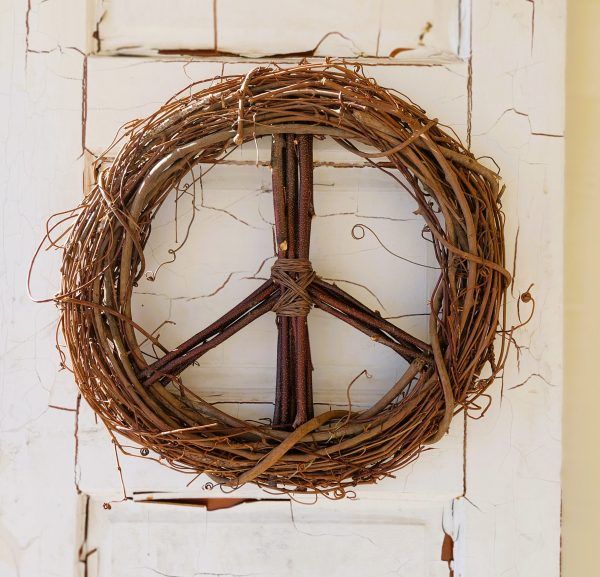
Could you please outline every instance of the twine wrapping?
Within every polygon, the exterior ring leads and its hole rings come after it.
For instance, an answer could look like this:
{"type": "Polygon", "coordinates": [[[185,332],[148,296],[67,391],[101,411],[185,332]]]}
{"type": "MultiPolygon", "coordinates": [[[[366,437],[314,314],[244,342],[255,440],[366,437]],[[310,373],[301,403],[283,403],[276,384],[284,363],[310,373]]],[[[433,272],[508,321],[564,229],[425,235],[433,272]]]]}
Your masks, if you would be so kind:
{"type": "Polygon", "coordinates": [[[307,289],[314,279],[316,275],[309,260],[296,258],[291,259],[285,258],[278,258],[273,265],[271,271],[271,278],[281,289],[281,294],[272,309],[277,315],[290,317],[307,316],[314,303],[307,289]]]}

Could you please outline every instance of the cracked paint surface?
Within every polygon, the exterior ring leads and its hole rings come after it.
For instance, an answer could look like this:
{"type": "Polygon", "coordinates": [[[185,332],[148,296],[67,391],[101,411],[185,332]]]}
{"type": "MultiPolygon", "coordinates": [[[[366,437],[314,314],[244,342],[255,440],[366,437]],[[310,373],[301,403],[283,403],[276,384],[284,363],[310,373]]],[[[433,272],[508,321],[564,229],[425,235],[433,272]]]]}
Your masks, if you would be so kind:
{"type": "MultiPolygon", "coordinates": [[[[490,392],[494,401],[483,420],[455,418],[450,435],[395,478],[360,492],[358,501],[307,506],[289,502],[251,503],[226,511],[138,504],[150,490],[158,495],[211,497],[201,478],[180,477],[150,461],[121,456],[79,395],[53,346],[56,309],[30,304],[23,289],[28,255],[33,254],[47,215],[78,203],[84,171],[88,182],[91,160],[110,142],[120,124],[146,114],[192,79],[246,71],[257,62],[256,39],[236,33],[236,17],[226,0],[193,3],[198,15],[207,14],[192,37],[211,50],[253,54],[249,62],[212,55],[200,64],[191,58],[111,58],[95,56],[144,39],[143,20],[137,38],[119,37],[114,17],[125,4],[113,1],[113,15],[101,1],[91,15],[75,0],[5,0],[0,27],[0,152],[0,186],[3,192],[3,246],[0,399],[0,485],[10,489],[0,494],[0,572],[2,576],[237,575],[316,574],[307,550],[331,563],[327,574],[367,574],[376,555],[381,561],[379,574],[443,576],[558,575],[561,358],[561,239],[563,159],[562,77],[564,3],[520,0],[449,3],[460,18],[448,28],[444,10],[431,17],[432,2],[421,2],[419,9],[385,1],[355,29],[324,13],[302,45],[286,35],[270,35],[276,54],[312,50],[384,55],[422,41],[425,48],[398,52],[398,63],[374,61],[367,71],[382,84],[402,91],[453,128],[477,154],[491,155],[502,168],[508,244],[508,263],[519,246],[513,295],[531,294],[537,304],[534,319],[522,333],[509,372],[490,392]],[[386,10],[401,10],[409,42],[386,24],[393,19],[386,10]],[[246,544],[219,555],[233,532],[246,544]],[[445,536],[452,540],[452,560],[439,558],[445,536]],[[348,551],[357,552],[348,565],[348,551]]],[[[268,144],[240,149],[205,177],[194,208],[186,191],[177,204],[179,228],[173,229],[174,200],[165,205],[149,245],[149,276],[137,287],[135,315],[174,344],[251,290],[268,271],[273,253],[268,144]],[[189,243],[156,273],[185,235],[190,216],[196,214],[189,243]],[[201,256],[196,248],[215,238],[223,240],[201,256]]],[[[348,233],[359,221],[373,228],[392,251],[417,258],[430,258],[415,241],[419,222],[389,183],[342,150],[318,142],[316,163],[315,265],[327,276],[411,330],[419,330],[421,307],[432,278],[399,265],[371,236],[355,242],[348,233]],[[391,290],[380,265],[398,267],[403,290],[391,290]],[[367,274],[356,276],[357,262],[367,274]]],[[[189,381],[230,412],[259,418],[271,413],[273,324],[266,319],[189,371],[189,381]]],[[[321,367],[317,406],[345,406],[347,384],[360,375],[352,387],[352,403],[368,405],[398,370],[386,356],[325,318],[316,319],[315,357],[321,367]],[[347,350],[333,363],[327,353],[332,342],[342,342],[347,350]]],[[[35,295],[51,295],[56,289],[57,254],[49,252],[36,270],[35,295]]],[[[168,49],[174,37],[165,19],[165,34],[152,33],[168,49]]],[[[149,54],[161,47],[141,44],[131,51],[149,54]]],[[[240,491],[239,497],[261,497],[251,486],[240,491]]],[[[519,311],[526,317],[530,310],[523,299],[519,311]]],[[[518,322],[517,310],[512,307],[508,319],[518,322]]]]}
{"type": "Polygon", "coordinates": [[[442,53],[448,57],[457,53],[459,0],[424,0],[416,4],[383,0],[367,3],[356,0],[346,0],[343,9],[336,3],[324,3],[312,0],[297,5],[289,4],[283,11],[278,3],[271,0],[258,0],[250,5],[229,0],[207,0],[179,3],[177,12],[164,18],[161,3],[155,0],[114,0],[110,2],[98,0],[96,11],[96,39],[104,51],[126,53],[170,53],[254,57],[281,55],[354,57],[406,57],[406,51],[413,51],[426,58],[442,53]],[[276,34],[276,30],[286,30],[285,35],[276,34]],[[163,26],[154,25],[160,20],[163,26]]]}

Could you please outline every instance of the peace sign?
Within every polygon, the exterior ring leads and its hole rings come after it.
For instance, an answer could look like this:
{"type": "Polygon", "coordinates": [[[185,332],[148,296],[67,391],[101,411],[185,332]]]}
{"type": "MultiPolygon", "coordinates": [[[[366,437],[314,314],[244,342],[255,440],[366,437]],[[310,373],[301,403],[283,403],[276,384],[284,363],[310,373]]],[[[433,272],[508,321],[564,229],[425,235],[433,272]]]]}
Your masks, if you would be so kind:
{"type": "Polygon", "coordinates": [[[389,322],[338,287],[319,278],[313,269],[310,260],[311,221],[314,214],[313,201],[313,144],[311,135],[277,134],[273,136],[271,154],[272,180],[277,258],[272,267],[270,279],[219,319],[147,367],[142,374],[145,386],[174,378],[203,355],[270,310],[274,312],[278,329],[276,386],[273,425],[282,428],[296,428],[314,416],[312,397],[312,366],[307,317],[313,305],[347,323],[376,341],[391,348],[410,363],[431,353],[431,346],[389,322]]]}
{"type": "Polygon", "coordinates": [[[495,354],[493,343],[499,333],[504,345],[511,337],[502,331],[502,308],[511,277],[504,265],[503,217],[500,205],[501,190],[495,173],[477,161],[473,154],[415,104],[379,86],[360,71],[338,63],[304,64],[287,69],[276,66],[251,69],[246,75],[212,79],[196,91],[187,89],[145,120],[131,125],[126,141],[111,166],[99,172],[98,181],[77,209],[60,219],[75,219],[62,257],[62,293],[54,298],[61,308],[61,324],[80,391],[109,429],[151,450],[172,468],[210,475],[220,483],[234,488],[249,482],[278,490],[299,490],[343,496],[348,488],[376,481],[409,463],[426,443],[436,442],[447,432],[452,416],[482,394],[502,370],[508,346],[495,354]],[[220,318],[171,351],[132,318],[132,291],[146,270],[144,250],[156,211],[194,165],[219,161],[238,145],[271,136],[277,258],[267,281],[220,318]],[[335,285],[325,282],[310,265],[310,245],[313,192],[312,136],[328,137],[392,177],[415,202],[439,266],[439,275],[429,299],[429,345],[393,325],[335,285]],[[328,410],[312,417],[312,369],[307,316],[316,306],[395,351],[409,363],[408,368],[380,399],[367,410],[328,410]],[[229,415],[184,386],[178,376],[200,357],[270,310],[275,313],[278,330],[276,391],[273,423],[252,422],[229,415]],[[164,355],[149,365],[139,342],[140,335],[164,355]]]}

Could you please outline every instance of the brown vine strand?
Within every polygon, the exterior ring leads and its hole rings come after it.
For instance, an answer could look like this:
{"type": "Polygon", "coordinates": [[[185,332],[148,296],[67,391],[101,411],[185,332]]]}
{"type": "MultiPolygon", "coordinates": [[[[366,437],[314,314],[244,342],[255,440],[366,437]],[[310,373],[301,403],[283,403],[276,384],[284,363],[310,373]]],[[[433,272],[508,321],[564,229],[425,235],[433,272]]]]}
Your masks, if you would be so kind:
{"type": "Polygon", "coordinates": [[[161,375],[178,373],[209,350],[208,343],[213,343],[214,339],[225,332],[230,336],[269,310],[266,306],[259,307],[262,303],[273,302],[272,296],[276,293],[276,287],[270,279],[255,291],[219,319],[180,345],[172,351],[167,353],[140,373],[146,387],[161,379],[161,375]]]}
{"type": "MultiPolygon", "coordinates": [[[[273,491],[317,493],[340,499],[356,486],[376,482],[415,460],[424,446],[444,436],[453,414],[473,403],[502,371],[514,332],[505,329],[506,290],[511,278],[506,269],[499,178],[418,106],[367,78],[360,67],[350,68],[338,62],[281,67],[255,67],[249,74],[192,84],[146,119],[128,125],[114,162],[103,170],[77,210],[64,213],[69,234],[63,249],[61,292],[53,298],[61,310],[61,326],[71,358],[73,373],[83,396],[109,429],[154,452],[163,463],[179,471],[207,474],[230,488],[248,481],[273,491]],[[274,425],[247,422],[228,415],[186,387],[184,369],[217,344],[275,306],[283,289],[270,279],[222,317],[170,352],[154,337],[132,319],[131,302],[134,287],[146,270],[144,252],[154,214],[195,165],[220,163],[235,146],[264,137],[273,137],[281,156],[274,150],[274,194],[285,209],[276,230],[279,243],[288,240],[279,257],[308,260],[312,195],[312,155],[310,149],[313,136],[332,139],[390,176],[398,185],[400,194],[410,194],[427,230],[440,269],[430,302],[429,333],[426,343],[406,333],[334,285],[315,277],[306,288],[314,304],[396,351],[409,363],[407,371],[371,409],[327,412],[311,419],[311,364],[305,323],[290,319],[287,332],[279,319],[277,406],[274,425]],[[139,334],[165,356],[149,363],[137,338],[139,334]],[[498,334],[500,345],[495,355],[493,345],[498,334]],[[293,383],[303,386],[299,397],[293,383]]],[[[48,226],[47,243],[56,247],[66,231],[59,232],[48,226]]]]}
{"type": "Polygon", "coordinates": [[[333,294],[329,294],[318,285],[312,285],[309,290],[314,296],[315,306],[329,313],[369,336],[373,340],[389,347],[408,360],[424,356],[424,352],[430,349],[428,344],[422,349],[406,346],[401,339],[394,337],[405,332],[373,313],[366,313],[356,308],[345,300],[333,294]]]}
{"type": "MultiPolygon", "coordinates": [[[[288,254],[293,257],[295,235],[294,228],[294,220],[289,218],[289,196],[290,188],[287,181],[288,171],[289,146],[284,135],[273,135],[271,158],[272,182],[275,222],[275,234],[277,245],[277,259],[287,258],[288,254]]],[[[292,360],[293,336],[291,332],[291,318],[287,316],[276,315],[276,320],[278,329],[276,390],[273,420],[275,426],[288,426],[293,422],[295,414],[295,395],[293,391],[293,383],[295,379],[295,372],[292,360]]],[[[292,162],[292,168],[295,168],[295,162],[292,162]]]]}
{"type": "Polygon", "coordinates": [[[145,386],[151,385],[157,381],[163,376],[170,378],[178,374],[198,360],[203,355],[217,346],[232,336],[240,330],[252,322],[272,309],[276,301],[274,294],[263,301],[247,313],[234,321],[212,338],[203,342],[189,351],[177,355],[175,359],[163,366],[161,370],[156,372],[143,382],[145,386]]]}
{"type": "Polygon", "coordinates": [[[431,346],[386,320],[377,311],[372,311],[340,288],[321,279],[316,279],[309,289],[314,295],[316,304],[324,303],[335,306],[357,322],[364,326],[370,326],[390,335],[399,343],[414,353],[423,354],[423,351],[431,351],[431,346]]]}
{"type": "Polygon", "coordinates": [[[280,297],[274,308],[277,315],[278,336],[277,379],[274,414],[274,424],[279,425],[289,425],[281,419],[293,417],[292,428],[296,428],[314,416],[312,401],[312,364],[310,358],[310,345],[306,318],[312,306],[312,301],[308,289],[316,276],[309,261],[310,243],[310,223],[313,216],[312,157],[312,137],[303,134],[297,138],[293,135],[274,135],[272,149],[272,172],[275,224],[278,258],[272,268],[272,279],[280,288],[280,297]],[[288,389],[293,389],[294,406],[293,411],[282,403],[287,404],[292,397],[288,389]]]}
{"type": "MultiPolygon", "coordinates": [[[[311,221],[314,214],[313,203],[313,173],[312,158],[313,143],[311,135],[299,135],[298,140],[298,162],[299,179],[298,183],[297,220],[296,232],[297,236],[297,258],[308,261],[310,254],[310,243],[311,221]]],[[[295,380],[296,414],[293,426],[295,428],[313,418],[314,412],[312,401],[312,373],[313,369],[311,359],[307,320],[306,316],[297,316],[292,319],[293,330],[295,337],[295,380]]]]}
{"type": "MultiPolygon", "coordinates": [[[[285,163],[282,167],[285,175],[285,201],[288,233],[287,238],[287,257],[291,259],[298,259],[298,254],[297,250],[298,240],[297,228],[298,212],[298,162],[297,143],[293,134],[286,134],[285,139],[285,163]]],[[[295,348],[292,318],[287,317],[285,324],[289,335],[285,357],[289,367],[288,370],[290,375],[289,392],[287,399],[288,404],[287,413],[287,424],[293,424],[296,416],[297,394],[297,387],[293,385],[297,379],[294,355],[295,348]]]]}

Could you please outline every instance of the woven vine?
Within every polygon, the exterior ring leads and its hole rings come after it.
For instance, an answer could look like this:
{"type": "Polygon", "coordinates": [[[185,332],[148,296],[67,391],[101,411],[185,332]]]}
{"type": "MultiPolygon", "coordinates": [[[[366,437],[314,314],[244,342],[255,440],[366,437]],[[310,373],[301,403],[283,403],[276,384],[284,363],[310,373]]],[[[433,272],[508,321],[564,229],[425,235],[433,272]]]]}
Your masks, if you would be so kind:
{"type": "Polygon", "coordinates": [[[359,69],[329,62],[324,65],[303,64],[292,68],[257,67],[244,76],[223,77],[188,87],[146,119],[130,124],[115,161],[103,171],[78,208],[63,215],[70,225],[63,252],[61,293],[53,299],[61,309],[61,325],[80,392],[110,431],[131,439],[174,469],[208,474],[215,482],[230,488],[249,482],[277,491],[319,493],[335,498],[345,496],[351,487],[377,481],[412,461],[426,445],[436,442],[447,432],[452,416],[480,396],[502,369],[510,337],[503,331],[506,290],[511,278],[506,268],[498,175],[477,161],[470,151],[421,108],[395,92],[379,86],[359,69]],[[279,257],[268,281],[226,315],[171,352],[132,319],[132,290],[145,271],[144,251],[153,218],[165,199],[196,165],[214,163],[245,142],[264,137],[272,138],[275,212],[281,209],[278,233],[311,224],[291,214],[285,190],[298,185],[299,202],[310,202],[308,149],[314,136],[330,138],[395,179],[400,194],[410,194],[424,223],[424,234],[432,243],[441,272],[429,301],[429,342],[420,342],[314,274],[308,260],[308,245],[290,249],[285,235],[279,239],[279,257]],[[273,424],[262,425],[230,416],[185,387],[182,371],[208,350],[262,314],[276,311],[281,335],[294,335],[302,345],[302,338],[282,326],[303,318],[313,306],[329,311],[405,357],[409,368],[381,399],[366,411],[332,410],[313,416],[311,407],[297,410],[298,396],[285,395],[285,369],[291,361],[304,377],[296,379],[306,400],[310,387],[310,358],[299,361],[292,345],[278,370],[278,396],[273,424]],[[153,363],[142,353],[136,331],[165,355],[153,363]],[[298,184],[284,169],[286,157],[300,164],[298,184]],[[281,218],[293,223],[283,229],[281,218]],[[494,345],[499,335],[499,348],[495,356],[494,345]]]}

